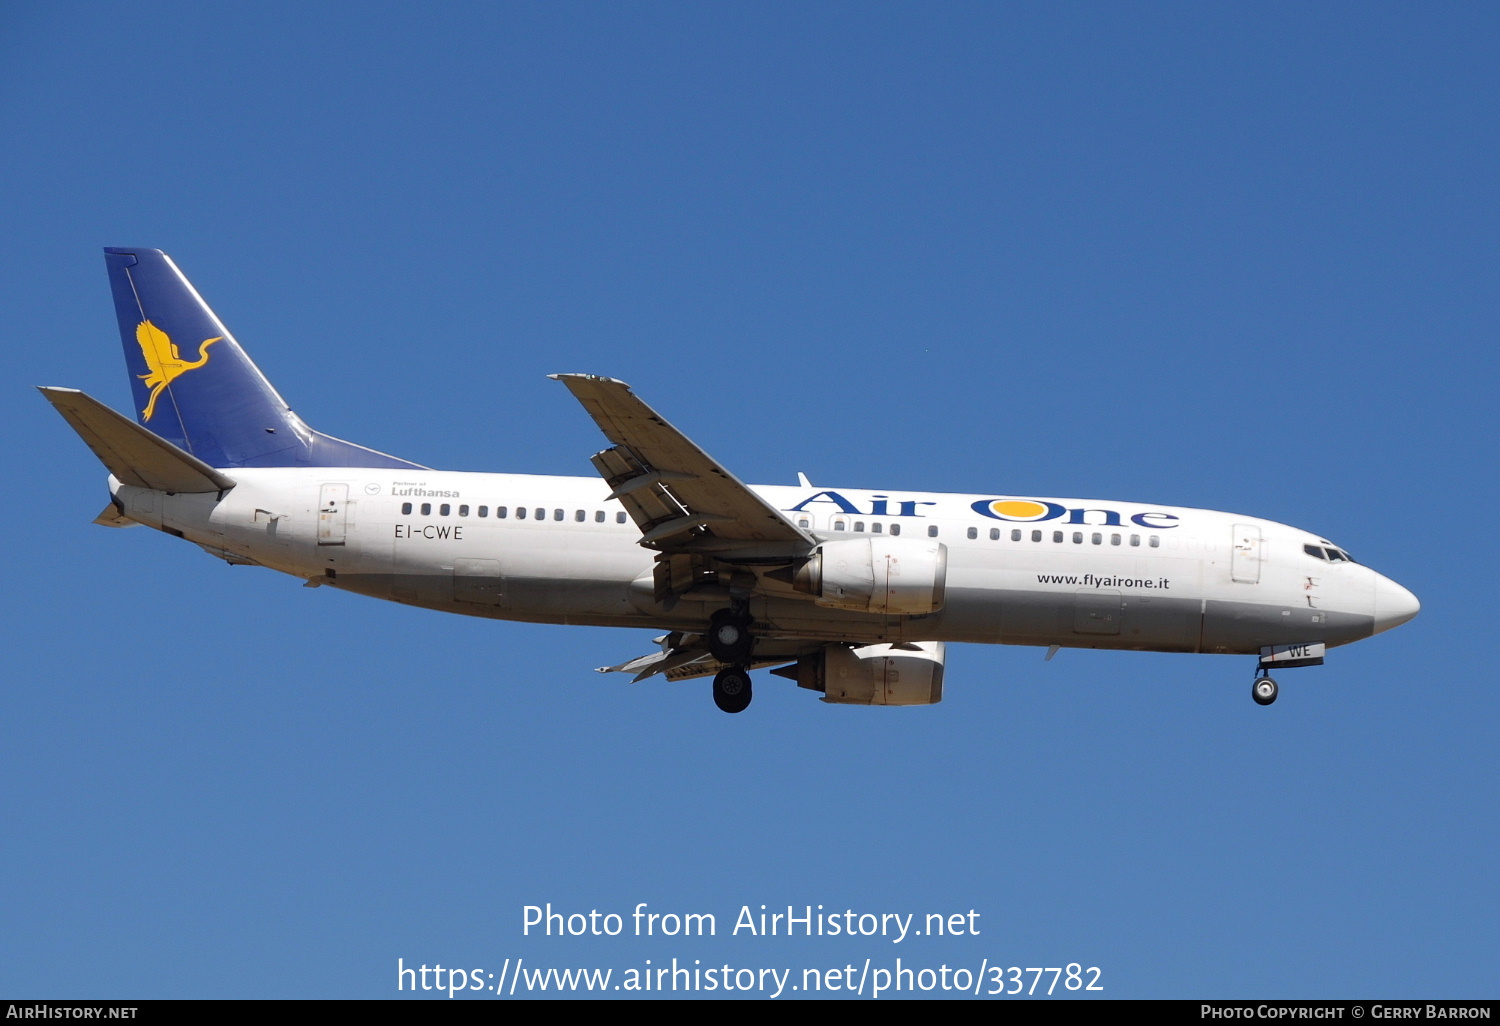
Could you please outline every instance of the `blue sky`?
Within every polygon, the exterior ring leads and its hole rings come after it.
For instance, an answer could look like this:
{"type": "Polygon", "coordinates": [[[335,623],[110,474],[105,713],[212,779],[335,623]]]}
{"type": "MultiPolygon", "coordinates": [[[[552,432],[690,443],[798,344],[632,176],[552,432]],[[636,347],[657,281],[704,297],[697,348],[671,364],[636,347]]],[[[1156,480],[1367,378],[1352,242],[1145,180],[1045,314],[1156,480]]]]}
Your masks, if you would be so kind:
{"type": "Polygon", "coordinates": [[[639,967],[672,959],[738,966],[1099,965],[1107,997],[1493,997],[1497,991],[1495,556],[1497,114],[1500,16],[1491,4],[1191,4],[187,4],[9,3],[0,14],[0,175],[9,245],[0,255],[10,461],[4,612],[10,641],[0,754],[0,992],[17,997],[389,997],[404,964],[639,967]],[[591,670],[648,650],[649,633],[483,622],[370,601],[212,559],[156,532],[90,526],[105,498],[102,469],[30,385],[78,386],[123,410],[130,402],[100,247],[153,246],[170,252],[296,409],[316,427],[435,467],[584,475],[601,436],[549,372],[619,376],[744,479],[1129,500],[1234,510],[1319,531],[1422,598],[1420,618],[1283,678],[1277,706],[1251,704],[1249,659],[952,646],[944,703],[924,710],[843,709],[764,683],[747,715],[720,715],[701,683],[627,685],[591,670]],[[980,912],[980,936],[906,941],[726,937],[741,905],[883,912],[980,912]],[[523,905],[715,913],[715,939],[522,937],[523,905]]]}

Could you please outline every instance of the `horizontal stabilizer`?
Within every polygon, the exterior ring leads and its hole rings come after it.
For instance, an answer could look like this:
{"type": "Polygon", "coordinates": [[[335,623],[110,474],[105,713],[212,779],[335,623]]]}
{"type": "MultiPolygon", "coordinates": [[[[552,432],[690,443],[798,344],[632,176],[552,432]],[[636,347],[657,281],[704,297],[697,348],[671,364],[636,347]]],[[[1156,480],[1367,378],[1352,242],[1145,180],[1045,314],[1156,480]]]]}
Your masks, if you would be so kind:
{"type": "Polygon", "coordinates": [[[195,457],[78,390],[54,387],[38,388],[113,475],[124,484],[169,492],[191,493],[224,491],[234,487],[234,480],[195,457]]]}
{"type": "Polygon", "coordinates": [[[123,515],[112,500],[92,522],[96,525],[114,528],[126,528],[140,526],[137,522],[123,515]]]}

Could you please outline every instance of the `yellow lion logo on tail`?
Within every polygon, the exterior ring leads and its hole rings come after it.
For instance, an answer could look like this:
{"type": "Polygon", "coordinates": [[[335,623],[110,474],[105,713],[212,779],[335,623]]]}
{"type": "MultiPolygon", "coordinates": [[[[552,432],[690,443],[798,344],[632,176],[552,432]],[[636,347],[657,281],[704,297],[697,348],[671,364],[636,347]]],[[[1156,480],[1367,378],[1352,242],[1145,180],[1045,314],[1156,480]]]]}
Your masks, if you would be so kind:
{"type": "Polygon", "coordinates": [[[208,347],[221,340],[222,336],[206,339],[200,344],[200,355],[196,362],[189,362],[182,359],[176,344],[172,342],[169,336],[147,320],[138,325],[136,336],[150,373],[137,376],[152,390],[146,407],[142,414],[144,420],[149,421],[153,415],[157,400],[162,391],[183,373],[204,366],[208,361],[208,347]]]}

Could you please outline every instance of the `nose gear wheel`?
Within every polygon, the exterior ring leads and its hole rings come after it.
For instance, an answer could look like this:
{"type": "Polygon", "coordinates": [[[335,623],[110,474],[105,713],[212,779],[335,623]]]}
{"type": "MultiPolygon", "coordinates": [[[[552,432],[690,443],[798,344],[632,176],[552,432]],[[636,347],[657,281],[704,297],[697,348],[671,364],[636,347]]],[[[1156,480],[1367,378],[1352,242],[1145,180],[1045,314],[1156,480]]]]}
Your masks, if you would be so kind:
{"type": "Polygon", "coordinates": [[[1267,706],[1274,703],[1279,693],[1279,686],[1274,679],[1268,676],[1261,676],[1255,680],[1252,690],[1252,698],[1258,705],[1267,706]]]}

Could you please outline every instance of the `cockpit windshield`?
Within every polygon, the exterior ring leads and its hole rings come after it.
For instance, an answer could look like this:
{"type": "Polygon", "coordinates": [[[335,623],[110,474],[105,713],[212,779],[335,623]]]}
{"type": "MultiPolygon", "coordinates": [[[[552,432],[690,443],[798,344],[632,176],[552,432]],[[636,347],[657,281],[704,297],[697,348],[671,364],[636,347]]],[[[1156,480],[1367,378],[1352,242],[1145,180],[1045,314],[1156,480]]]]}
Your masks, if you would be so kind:
{"type": "Polygon", "coordinates": [[[1350,562],[1358,562],[1345,551],[1337,548],[1326,542],[1321,545],[1305,544],[1303,548],[1305,553],[1318,559],[1333,563],[1350,562]]]}

